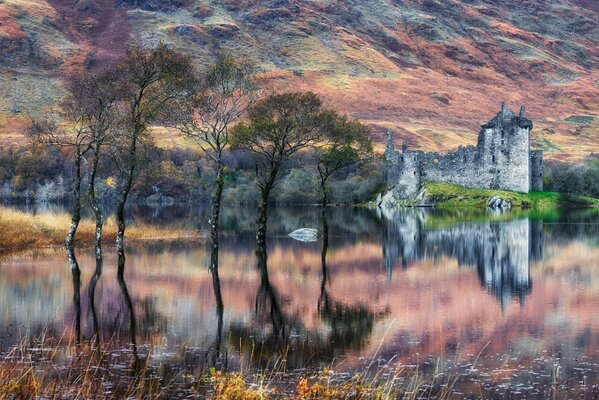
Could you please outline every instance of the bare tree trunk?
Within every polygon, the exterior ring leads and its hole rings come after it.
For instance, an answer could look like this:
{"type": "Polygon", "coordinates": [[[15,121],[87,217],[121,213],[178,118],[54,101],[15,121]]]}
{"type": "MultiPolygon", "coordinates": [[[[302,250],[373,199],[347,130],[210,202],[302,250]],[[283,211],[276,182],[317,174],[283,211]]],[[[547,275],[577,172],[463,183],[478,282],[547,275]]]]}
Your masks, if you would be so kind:
{"type": "Polygon", "coordinates": [[[215,182],[216,184],[215,190],[213,195],[212,212],[210,221],[211,231],[211,260],[209,270],[215,272],[218,268],[219,237],[219,226],[220,212],[224,182],[224,174],[222,162],[220,160],[217,166],[217,174],[215,182]]]}
{"type": "MultiPolygon", "coordinates": [[[[122,188],[121,194],[118,202],[116,211],[117,231],[116,243],[118,255],[123,257],[122,267],[124,268],[125,263],[124,262],[125,253],[124,248],[124,241],[126,225],[125,218],[125,207],[129,193],[132,187],[134,175],[136,167],[137,137],[134,137],[131,142],[129,153],[129,169],[128,174],[122,188]]],[[[119,262],[119,269],[121,265],[119,262]]]]}
{"type": "Polygon", "coordinates": [[[103,215],[97,198],[95,190],[97,171],[100,155],[101,144],[97,143],[95,148],[89,177],[88,188],[88,194],[90,205],[93,211],[95,219],[95,271],[90,282],[89,300],[92,316],[92,322],[93,326],[95,347],[99,350],[100,344],[100,330],[95,305],[95,291],[96,285],[102,273],[103,267],[102,241],[103,219],[103,215]]]}
{"type": "Polygon", "coordinates": [[[263,247],[266,248],[266,241],[267,219],[268,206],[270,194],[271,191],[274,186],[278,171],[278,167],[272,167],[269,176],[267,180],[264,184],[261,189],[261,197],[258,209],[257,224],[258,229],[256,238],[257,240],[257,245],[259,249],[263,247]]]}
{"type": "Polygon", "coordinates": [[[326,181],[322,180],[321,181],[321,187],[322,199],[321,204],[323,212],[324,214],[324,211],[328,203],[328,198],[326,190],[326,181]]]}
{"type": "Polygon", "coordinates": [[[81,219],[81,167],[82,157],[80,145],[76,147],[77,154],[75,163],[76,165],[75,180],[73,188],[73,206],[71,218],[71,223],[67,235],[65,243],[67,249],[72,249],[74,244],[74,240],[77,229],[81,219]]]}
{"type": "Polygon", "coordinates": [[[88,192],[89,202],[94,214],[95,220],[95,242],[96,264],[97,265],[99,259],[101,263],[102,251],[101,245],[103,224],[103,215],[97,198],[95,189],[96,185],[97,168],[99,163],[101,144],[97,143],[94,151],[88,182],[88,192]]]}

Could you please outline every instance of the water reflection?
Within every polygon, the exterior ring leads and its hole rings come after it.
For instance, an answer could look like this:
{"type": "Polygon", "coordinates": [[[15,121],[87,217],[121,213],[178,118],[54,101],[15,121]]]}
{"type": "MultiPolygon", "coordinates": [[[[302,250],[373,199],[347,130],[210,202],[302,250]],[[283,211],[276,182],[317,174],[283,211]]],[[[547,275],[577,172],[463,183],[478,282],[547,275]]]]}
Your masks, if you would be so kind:
{"type": "Polygon", "coordinates": [[[81,272],[75,254],[73,247],[67,247],[67,256],[70,266],[72,276],[73,290],[73,301],[75,316],[74,315],[75,335],[75,339],[78,346],[81,342],[81,300],[80,296],[81,284],[81,272]]]}
{"type": "Polygon", "coordinates": [[[443,218],[433,215],[426,208],[406,211],[381,210],[381,214],[385,221],[382,243],[388,280],[391,280],[393,269],[399,262],[404,270],[413,262],[426,259],[438,259],[445,256],[457,260],[459,266],[476,268],[481,284],[496,296],[504,310],[514,297],[523,305],[525,298],[532,291],[531,262],[542,259],[543,230],[541,221],[532,221],[528,218],[500,222],[482,221],[475,223],[451,223],[445,222],[448,226],[435,227],[435,224],[444,224],[443,218]]]}
{"type": "MultiPolygon", "coordinates": [[[[222,343],[224,322],[224,305],[222,296],[218,265],[218,257],[214,255],[214,252],[218,251],[218,248],[211,247],[211,254],[209,271],[212,277],[213,289],[216,307],[217,326],[214,344],[212,349],[213,355],[209,361],[212,366],[217,366],[221,360],[222,343]]],[[[226,368],[226,355],[222,366],[226,368]]]]}
{"type": "MultiPolygon", "coordinates": [[[[173,376],[180,372],[174,366],[181,366],[196,372],[207,366],[270,368],[283,361],[289,369],[329,366],[333,360],[341,360],[350,368],[368,364],[374,356],[419,366],[427,357],[449,359],[482,355],[478,363],[488,369],[501,364],[503,358],[516,353],[519,366],[560,353],[560,365],[568,366],[568,374],[575,375],[582,356],[591,364],[599,362],[599,320],[595,311],[599,298],[599,217],[591,212],[540,215],[492,215],[417,209],[385,213],[363,209],[330,208],[323,214],[319,208],[272,208],[267,245],[255,251],[254,210],[240,207],[223,209],[223,228],[218,268],[210,271],[211,250],[209,246],[149,244],[127,248],[126,269],[112,247],[102,253],[86,247],[77,250],[76,264],[66,264],[63,252],[4,257],[0,262],[0,326],[0,348],[6,349],[27,335],[45,334],[49,337],[61,337],[67,327],[74,340],[90,338],[105,347],[115,338],[120,339],[127,357],[171,367],[173,376]],[[298,227],[322,228],[323,240],[311,243],[296,242],[286,235],[298,227]],[[89,282],[88,296],[76,296],[81,281],[89,282]],[[89,317],[77,323],[78,309],[89,317]],[[87,320],[93,333],[81,328],[87,320]],[[154,356],[144,360],[150,346],[154,356]]],[[[194,218],[179,209],[182,220],[173,221],[173,225],[196,224],[194,218]]]]}
{"type": "Polygon", "coordinates": [[[93,331],[92,338],[95,347],[99,350],[101,338],[100,329],[95,298],[97,284],[101,277],[103,268],[103,261],[101,247],[96,246],[95,251],[95,269],[88,286],[88,298],[89,308],[92,320],[92,327],[93,331]]]}
{"type": "Polygon", "coordinates": [[[386,315],[387,311],[378,314],[373,312],[362,302],[357,302],[354,304],[348,304],[334,299],[328,291],[328,286],[332,284],[327,264],[327,258],[329,243],[329,230],[327,209],[323,208],[321,212],[322,240],[321,264],[322,268],[321,290],[318,302],[318,309],[320,317],[330,328],[330,333],[329,338],[333,351],[337,355],[342,354],[349,349],[355,350],[359,350],[363,348],[367,342],[372,331],[375,318],[379,319],[386,315]]]}
{"type": "Polygon", "coordinates": [[[129,343],[131,347],[135,365],[139,364],[139,358],[137,346],[137,326],[134,307],[124,276],[125,264],[126,257],[124,252],[118,252],[118,261],[117,278],[120,290],[126,307],[128,312],[129,328],[129,343]]]}

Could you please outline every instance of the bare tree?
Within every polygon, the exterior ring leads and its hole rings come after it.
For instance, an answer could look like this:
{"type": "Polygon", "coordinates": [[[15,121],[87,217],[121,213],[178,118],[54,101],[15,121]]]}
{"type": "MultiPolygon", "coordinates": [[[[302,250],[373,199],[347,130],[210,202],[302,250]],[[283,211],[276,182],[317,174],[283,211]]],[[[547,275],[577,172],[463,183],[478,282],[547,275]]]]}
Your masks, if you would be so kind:
{"type": "Polygon", "coordinates": [[[96,258],[101,257],[101,245],[103,222],[103,215],[96,194],[96,180],[99,163],[103,148],[109,140],[115,128],[116,118],[115,106],[119,93],[118,81],[113,70],[109,70],[96,74],[87,72],[80,75],[72,76],[68,81],[71,94],[64,103],[63,108],[68,115],[79,118],[82,124],[86,126],[90,142],[87,180],[88,186],[87,190],[89,203],[93,211],[95,219],[95,236],[96,258]]]}
{"type": "Polygon", "coordinates": [[[281,167],[296,153],[311,146],[317,145],[323,138],[323,125],[325,114],[322,109],[321,102],[317,95],[311,92],[297,92],[269,96],[252,106],[248,111],[248,121],[237,125],[232,139],[234,148],[250,152],[254,157],[256,164],[256,174],[261,193],[257,219],[258,231],[257,235],[258,247],[265,243],[267,218],[267,211],[271,190],[275,187],[281,167]]]}
{"type": "Polygon", "coordinates": [[[66,120],[66,126],[60,126],[56,123],[48,119],[35,119],[30,122],[26,129],[27,136],[32,140],[43,144],[70,147],[75,149],[75,176],[73,184],[73,206],[71,214],[71,221],[65,243],[67,248],[72,248],[74,243],[74,238],[81,219],[81,192],[82,174],[81,172],[83,159],[85,155],[89,150],[91,146],[91,136],[88,128],[82,122],[80,118],[73,121],[66,120]]]}
{"type": "Polygon", "coordinates": [[[62,103],[59,114],[61,121],[61,125],[48,119],[32,120],[26,131],[30,138],[43,144],[63,146],[74,148],[75,152],[75,176],[73,186],[73,206],[71,224],[67,235],[66,244],[69,248],[73,246],[75,236],[81,217],[81,186],[83,178],[82,165],[85,161],[85,157],[91,152],[92,156],[92,162],[89,171],[89,181],[90,201],[96,215],[96,244],[98,245],[101,239],[102,217],[95,212],[97,203],[94,193],[95,177],[97,169],[101,146],[107,139],[108,133],[114,122],[114,107],[116,96],[118,92],[114,84],[114,74],[109,72],[87,73],[70,76],[68,82],[70,93],[62,103]]]}
{"type": "Polygon", "coordinates": [[[229,129],[232,124],[238,121],[257,97],[259,92],[259,85],[254,76],[255,69],[253,64],[245,61],[237,61],[230,57],[221,56],[207,70],[199,80],[199,84],[188,105],[188,109],[185,109],[178,127],[184,135],[194,140],[216,167],[212,203],[212,211],[210,220],[211,232],[211,254],[210,271],[218,269],[219,225],[220,210],[224,183],[224,168],[223,153],[229,145],[229,129]]]}
{"type": "Polygon", "coordinates": [[[122,129],[119,136],[120,150],[118,163],[121,173],[120,195],[117,202],[116,217],[118,227],[116,243],[119,257],[124,257],[125,215],[125,206],[139,168],[138,161],[141,141],[149,138],[149,128],[154,124],[173,123],[172,118],[178,114],[177,109],[190,94],[194,85],[192,66],[189,58],[168,48],[164,44],[153,49],[147,50],[136,48],[129,50],[125,60],[115,68],[121,88],[118,104],[122,129]]]}

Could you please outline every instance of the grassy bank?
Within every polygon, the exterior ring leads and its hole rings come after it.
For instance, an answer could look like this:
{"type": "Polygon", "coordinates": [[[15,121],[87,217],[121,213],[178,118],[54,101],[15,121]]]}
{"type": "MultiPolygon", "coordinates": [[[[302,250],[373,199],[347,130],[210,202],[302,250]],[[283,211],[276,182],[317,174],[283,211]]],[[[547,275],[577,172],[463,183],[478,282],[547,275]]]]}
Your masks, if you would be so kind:
{"type": "Polygon", "coordinates": [[[510,201],[513,207],[525,209],[548,209],[564,207],[586,207],[599,206],[599,199],[564,194],[553,192],[537,192],[523,193],[500,190],[484,189],[476,189],[466,188],[447,183],[429,182],[425,182],[424,187],[426,191],[426,196],[435,202],[437,207],[469,207],[486,208],[488,199],[493,196],[499,196],[510,201]]]}
{"type": "MultiPolygon", "coordinates": [[[[5,207],[0,207],[0,251],[26,248],[31,247],[47,247],[64,245],[67,232],[71,219],[70,215],[66,213],[47,212],[29,213],[5,207]]],[[[126,236],[128,240],[139,241],[157,240],[162,241],[197,240],[198,236],[197,231],[175,230],[148,225],[133,224],[127,227],[126,236]]],[[[92,244],[94,239],[95,223],[90,219],[83,219],[79,226],[76,237],[76,244],[92,244]]],[[[113,243],[116,237],[117,227],[114,219],[108,218],[104,226],[104,233],[103,238],[106,243],[113,243]]]]}

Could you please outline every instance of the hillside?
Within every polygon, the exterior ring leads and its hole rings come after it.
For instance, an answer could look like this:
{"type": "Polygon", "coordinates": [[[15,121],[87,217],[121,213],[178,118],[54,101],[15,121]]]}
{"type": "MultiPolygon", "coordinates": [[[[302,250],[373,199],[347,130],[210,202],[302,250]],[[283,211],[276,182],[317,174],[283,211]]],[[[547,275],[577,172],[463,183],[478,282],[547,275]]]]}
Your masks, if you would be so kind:
{"type": "Polygon", "coordinates": [[[121,56],[128,45],[151,46],[163,41],[192,56],[199,66],[206,64],[219,49],[255,59],[277,90],[307,89],[320,93],[329,104],[371,125],[376,139],[382,147],[384,129],[394,128],[397,142],[407,140],[413,147],[442,151],[475,142],[480,125],[496,113],[500,101],[506,99],[514,109],[524,103],[535,124],[533,145],[546,151],[546,159],[577,160],[599,149],[599,2],[589,0],[355,0],[0,0],[0,144],[23,142],[19,130],[28,115],[38,115],[48,110],[64,92],[62,81],[66,73],[82,67],[99,68],[121,56]]]}

